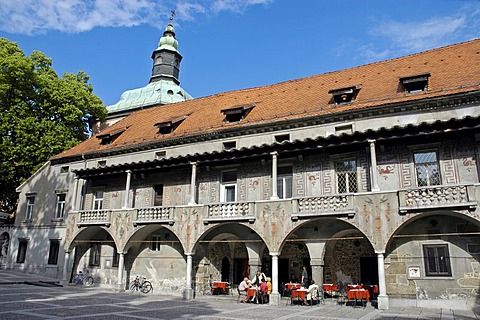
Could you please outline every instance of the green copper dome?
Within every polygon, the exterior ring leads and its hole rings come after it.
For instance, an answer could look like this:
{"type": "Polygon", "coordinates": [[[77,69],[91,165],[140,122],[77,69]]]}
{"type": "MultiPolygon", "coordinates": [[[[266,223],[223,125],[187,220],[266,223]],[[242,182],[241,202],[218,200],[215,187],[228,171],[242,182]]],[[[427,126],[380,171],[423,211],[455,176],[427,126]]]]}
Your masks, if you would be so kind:
{"type": "Polygon", "coordinates": [[[168,24],[164,31],[163,35],[160,39],[157,50],[162,49],[168,49],[176,51],[178,47],[178,42],[175,38],[175,30],[172,24],[168,24]]]}

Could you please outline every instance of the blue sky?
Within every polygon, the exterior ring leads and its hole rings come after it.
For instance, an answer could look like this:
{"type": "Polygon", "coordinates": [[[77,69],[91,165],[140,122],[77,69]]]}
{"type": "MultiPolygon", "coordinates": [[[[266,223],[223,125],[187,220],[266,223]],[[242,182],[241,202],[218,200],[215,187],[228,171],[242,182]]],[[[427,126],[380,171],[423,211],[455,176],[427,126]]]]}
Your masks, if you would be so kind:
{"type": "Polygon", "coordinates": [[[42,51],[53,60],[53,67],[58,74],[83,70],[89,75],[95,92],[106,105],[114,104],[125,90],[141,87],[148,83],[152,66],[151,55],[168,22],[171,9],[176,11],[174,23],[180,52],[183,57],[180,73],[181,86],[193,97],[201,97],[227,91],[261,86],[352,67],[423,51],[480,37],[480,0],[178,0],[0,0],[0,36],[16,42],[28,56],[34,50],[42,51]]]}

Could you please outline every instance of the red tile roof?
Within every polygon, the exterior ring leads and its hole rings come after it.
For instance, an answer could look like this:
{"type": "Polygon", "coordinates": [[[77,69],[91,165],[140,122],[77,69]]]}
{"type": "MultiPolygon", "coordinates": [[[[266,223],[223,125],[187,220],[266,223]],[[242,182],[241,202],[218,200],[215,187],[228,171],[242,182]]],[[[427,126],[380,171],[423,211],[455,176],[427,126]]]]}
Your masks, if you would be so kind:
{"type": "Polygon", "coordinates": [[[325,115],[352,110],[364,109],[394,103],[411,101],[480,90],[480,39],[477,39],[399,58],[271,85],[223,93],[197,99],[140,110],[102,131],[99,135],[104,135],[122,128],[128,128],[110,144],[101,146],[101,141],[94,136],[74,147],[51,158],[57,159],[108,150],[132,147],[136,145],[164,140],[169,138],[187,136],[238,127],[242,127],[318,115],[325,115]],[[405,94],[400,84],[400,78],[430,73],[428,81],[428,89],[427,93],[405,94]],[[328,91],[356,86],[361,88],[353,104],[337,105],[331,102],[332,94],[328,91]],[[226,123],[222,110],[245,105],[254,105],[244,120],[237,123],[226,123]],[[154,124],[189,115],[171,134],[160,135],[154,124]]]}

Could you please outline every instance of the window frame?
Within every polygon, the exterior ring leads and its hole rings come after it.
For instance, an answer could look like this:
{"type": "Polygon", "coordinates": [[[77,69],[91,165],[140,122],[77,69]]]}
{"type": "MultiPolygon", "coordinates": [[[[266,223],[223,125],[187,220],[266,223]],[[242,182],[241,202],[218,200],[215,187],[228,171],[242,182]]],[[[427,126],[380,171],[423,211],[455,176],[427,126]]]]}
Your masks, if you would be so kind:
{"type": "Polygon", "coordinates": [[[104,192],[105,191],[99,190],[95,190],[97,191],[93,191],[93,197],[92,210],[98,210],[96,211],[103,210],[104,192]],[[101,193],[101,197],[98,197],[98,194],[101,193]]]}
{"type": "Polygon", "coordinates": [[[334,165],[336,190],[338,194],[358,193],[360,189],[359,183],[359,179],[360,175],[358,171],[359,170],[358,161],[357,157],[351,156],[353,157],[346,157],[338,158],[334,159],[334,165]],[[355,166],[355,170],[347,171],[348,170],[338,171],[339,163],[344,163],[353,161],[355,166]],[[345,174],[345,189],[341,188],[340,183],[340,178],[339,178],[341,174],[345,174]],[[350,182],[351,181],[350,177],[354,174],[355,176],[355,182],[352,186],[350,182]]]}
{"type": "Polygon", "coordinates": [[[236,202],[237,200],[237,190],[238,178],[238,174],[237,170],[226,170],[221,173],[221,182],[220,195],[221,201],[219,202],[227,203],[236,202]],[[230,174],[232,174],[235,173],[235,180],[225,180],[225,175],[230,174]],[[232,202],[228,197],[231,193],[230,189],[231,190],[234,190],[233,191],[234,198],[232,202]]]}
{"type": "Polygon", "coordinates": [[[159,235],[151,235],[150,240],[150,250],[155,252],[159,252],[161,248],[161,236],[159,235]]]}
{"type": "Polygon", "coordinates": [[[66,199],[66,192],[58,192],[60,193],[56,193],[56,198],[55,215],[55,219],[63,219],[65,215],[66,199]],[[60,198],[62,195],[64,198],[62,201],[60,198]]]}
{"type": "Polygon", "coordinates": [[[416,150],[412,152],[412,159],[414,168],[416,185],[419,187],[426,187],[437,186],[442,184],[442,180],[440,166],[440,162],[437,149],[425,149],[421,150],[416,150]],[[428,154],[432,152],[435,156],[435,162],[421,162],[417,163],[415,159],[416,159],[416,155],[424,154],[428,154]],[[418,168],[424,168],[426,176],[425,181],[425,185],[420,183],[421,179],[419,179],[419,172],[418,168]],[[429,172],[432,173],[436,169],[438,177],[437,184],[433,183],[432,185],[433,176],[435,175],[431,174],[429,176],[429,172]],[[428,168],[433,164],[437,167],[431,170],[428,168]]]}
{"type": "Polygon", "coordinates": [[[424,260],[425,276],[430,277],[452,277],[452,271],[450,258],[448,244],[442,244],[423,244],[422,247],[424,260]],[[444,249],[445,255],[441,256],[438,251],[440,249],[444,249]],[[434,249],[434,254],[432,257],[429,252],[429,249],[434,249]],[[431,272],[432,260],[433,258],[434,266],[435,270],[431,272]],[[445,259],[444,266],[440,266],[442,259],[445,259]],[[445,271],[440,270],[444,267],[445,271]]]}
{"type": "Polygon", "coordinates": [[[33,213],[35,202],[36,195],[27,195],[26,200],[25,220],[26,221],[31,221],[33,217],[33,213]],[[32,200],[31,202],[28,200],[32,200]]]}
{"type": "Polygon", "coordinates": [[[16,263],[25,263],[29,240],[27,239],[19,239],[19,243],[17,252],[16,263]]]}
{"type": "Polygon", "coordinates": [[[293,196],[293,166],[289,165],[282,165],[277,168],[277,195],[279,199],[291,199],[293,196]],[[283,173],[280,171],[287,169],[285,168],[289,168],[289,172],[283,173]],[[288,188],[284,187],[288,184],[291,186],[288,188]]]}
{"type": "Polygon", "coordinates": [[[58,260],[60,249],[60,240],[58,239],[50,239],[50,243],[49,252],[47,263],[49,265],[56,265],[58,264],[58,260]]]}
{"type": "Polygon", "coordinates": [[[89,266],[100,266],[101,256],[101,243],[99,242],[92,242],[90,246],[89,261],[89,266]]]}

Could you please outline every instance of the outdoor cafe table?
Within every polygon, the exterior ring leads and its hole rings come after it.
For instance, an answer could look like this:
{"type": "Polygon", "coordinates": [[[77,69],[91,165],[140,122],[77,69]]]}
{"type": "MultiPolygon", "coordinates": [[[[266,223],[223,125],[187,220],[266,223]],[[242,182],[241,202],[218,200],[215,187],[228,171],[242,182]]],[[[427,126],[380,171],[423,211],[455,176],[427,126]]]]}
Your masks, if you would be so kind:
{"type": "Polygon", "coordinates": [[[248,288],[247,293],[246,301],[247,299],[247,301],[251,301],[255,296],[257,289],[255,288],[248,288]]]}
{"type": "Polygon", "coordinates": [[[308,290],[306,289],[293,289],[291,295],[291,303],[294,304],[292,303],[296,300],[303,302],[301,303],[306,303],[306,295],[308,292],[308,290]]]}
{"type": "Polygon", "coordinates": [[[362,288],[360,289],[350,289],[347,293],[347,297],[349,301],[359,299],[365,299],[369,303],[370,297],[369,291],[362,288]]]}
{"type": "Polygon", "coordinates": [[[285,286],[288,290],[299,289],[301,286],[301,284],[297,283],[286,283],[285,286]]]}
{"type": "Polygon", "coordinates": [[[214,281],[212,285],[212,287],[218,290],[218,289],[222,289],[224,293],[225,291],[226,293],[226,291],[228,284],[228,282],[216,281],[214,281]]]}
{"type": "Polygon", "coordinates": [[[326,292],[331,296],[333,297],[333,294],[338,291],[338,285],[336,284],[323,284],[323,288],[324,292],[326,292]]]}

